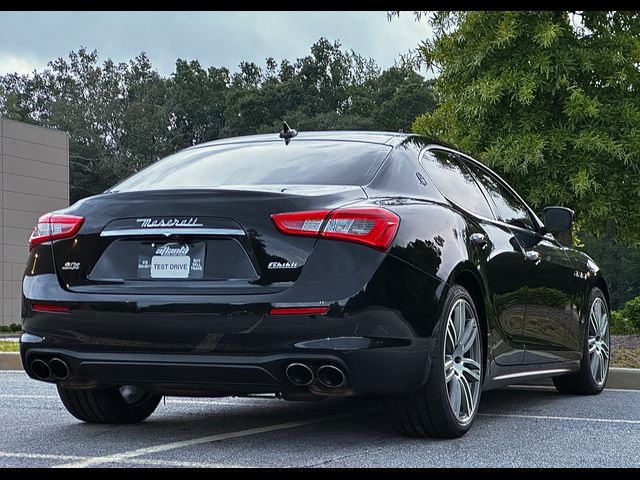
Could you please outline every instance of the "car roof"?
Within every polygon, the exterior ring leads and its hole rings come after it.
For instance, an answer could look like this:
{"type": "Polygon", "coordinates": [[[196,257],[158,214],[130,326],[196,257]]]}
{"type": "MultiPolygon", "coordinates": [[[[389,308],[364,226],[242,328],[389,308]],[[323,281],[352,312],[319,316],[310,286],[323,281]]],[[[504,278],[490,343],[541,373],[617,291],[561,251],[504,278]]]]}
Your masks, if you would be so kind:
{"type": "MultiPolygon", "coordinates": [[[[291,141],[304,140],[341,141],[346,141],[366,143],[383,144],[394,146],[400,143],[413,134],[398,132],[358,131],[352,131],[302,131],[291,141]]],[[[196,148],[206,146],[215,146],[228,144],[245,143],[282,142],[283,140],[279,138],[279,133],[270,133],[266,134],[252,135],[225,138],[196,145],[190,148],[196,148]]]]}

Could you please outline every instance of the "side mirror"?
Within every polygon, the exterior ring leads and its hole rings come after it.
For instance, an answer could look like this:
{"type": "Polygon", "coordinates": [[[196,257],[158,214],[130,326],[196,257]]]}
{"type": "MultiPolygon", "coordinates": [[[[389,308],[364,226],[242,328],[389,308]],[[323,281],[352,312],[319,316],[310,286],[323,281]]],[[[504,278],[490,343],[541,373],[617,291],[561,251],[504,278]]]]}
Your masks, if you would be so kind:
{"type": "Polygon", "coordinates": [[[544,222],[546,231],[554,235],[557,235],[565,232],[571,229],[574,219],[574,212],[570,208],[555,206],[547,207],[543,209],[544,222]]]}

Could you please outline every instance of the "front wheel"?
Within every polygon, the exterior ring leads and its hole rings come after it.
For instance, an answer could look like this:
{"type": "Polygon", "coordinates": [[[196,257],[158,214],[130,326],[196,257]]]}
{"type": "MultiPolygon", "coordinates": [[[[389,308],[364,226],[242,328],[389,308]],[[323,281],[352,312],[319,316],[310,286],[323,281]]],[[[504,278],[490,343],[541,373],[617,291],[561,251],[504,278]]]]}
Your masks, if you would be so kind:
{"type": "Polygon", "coordinates": [[[67,410],[75,417],[85,422],[92,423],[124,424],[141,422],[152,414],[161,400],[161,395],[144,390],[139,387],[128,385],[117,387],[86,389],[75,389],[67,388],[58,384],[57,388],[60,397],[67,410]]]}
{"type": "Polygon", "coordinates": [[[450,290],[444,305],[443,312],[434,332],[435,342],[428,382],[416,392],[404,396],[387,399],[386,405],[388,416],[392,427],[401,434],[414,437],[456,438],[464,435],[470,428],[476,415],[481,393],[483,374],[482,334],[476,308],[470,295],[462,286],[454,285],[450,290]]]}
{"type": "Polygon", "coordinates": [[[583,342],[583,354],[580,369],[576,372],[571,374],[553,378],[554,384],[558,392],[568,394],[590,395],[599,394],[605,387],[609,372],[610,354],[609,309],[603,292],[597,287],[592,289],[589,300],[588,321],[583,342]]]}

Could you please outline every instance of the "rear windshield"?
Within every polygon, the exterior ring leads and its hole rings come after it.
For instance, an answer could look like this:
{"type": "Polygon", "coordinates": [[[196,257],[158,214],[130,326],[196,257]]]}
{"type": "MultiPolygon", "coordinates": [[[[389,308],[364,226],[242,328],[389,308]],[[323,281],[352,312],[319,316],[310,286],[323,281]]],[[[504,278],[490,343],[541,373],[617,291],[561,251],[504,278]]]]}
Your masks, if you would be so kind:
{"type": "Polygon", "coordinates": [[[232,185],[292,184],[343,185],[365,185],[369,183],[392,148],[384,145],[357,142],[315,141],[293,141],[287,146],[283,142],[265,143],[249,143],[203,147],[182,151],[157,162],[115,186],[111,191],[128,191],[170,189],[201,189],[232,185]]]}

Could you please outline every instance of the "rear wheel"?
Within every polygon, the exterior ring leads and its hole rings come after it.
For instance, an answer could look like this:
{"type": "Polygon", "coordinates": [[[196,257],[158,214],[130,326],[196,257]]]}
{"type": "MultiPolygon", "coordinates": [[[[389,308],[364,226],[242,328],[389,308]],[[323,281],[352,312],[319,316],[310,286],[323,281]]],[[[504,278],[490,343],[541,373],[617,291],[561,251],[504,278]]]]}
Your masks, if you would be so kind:
{"type": "Polygon", "coordinates": [[[457,438],[468,431],[475,417],[481,394],[483,371],[482,337],[476,309],[472,298],[464,288],[455,284],[448,294],[441,318],[436,327],[434,349],[428,381],[422,388],[415,392],[404,396],[388,399],[386,406],[390,422],[394,430],[404,435],[415,437],[457,438]]]}
{"type": "Polygon", "coordinates": [[[589,300],[588,322],[583,343],[583,355],[579,371],[572,374],[553,378],[554,384],[559,393],[588,395],[599,394],[605,387],[609,372],[610,350],[609,311],[605,296],[599,288],[593,288],[589,300]]]}
{"type": "Polygon", "coordinates": [[[141,422],[151,415],[159,403],[162,396],[137,387],[128,385],[119,387],[88,389],[72,389],[57,385],[58,393],[66,409],[75,417],[85,422],[92,423],[100,423],[121,424],[141,422]]]}

